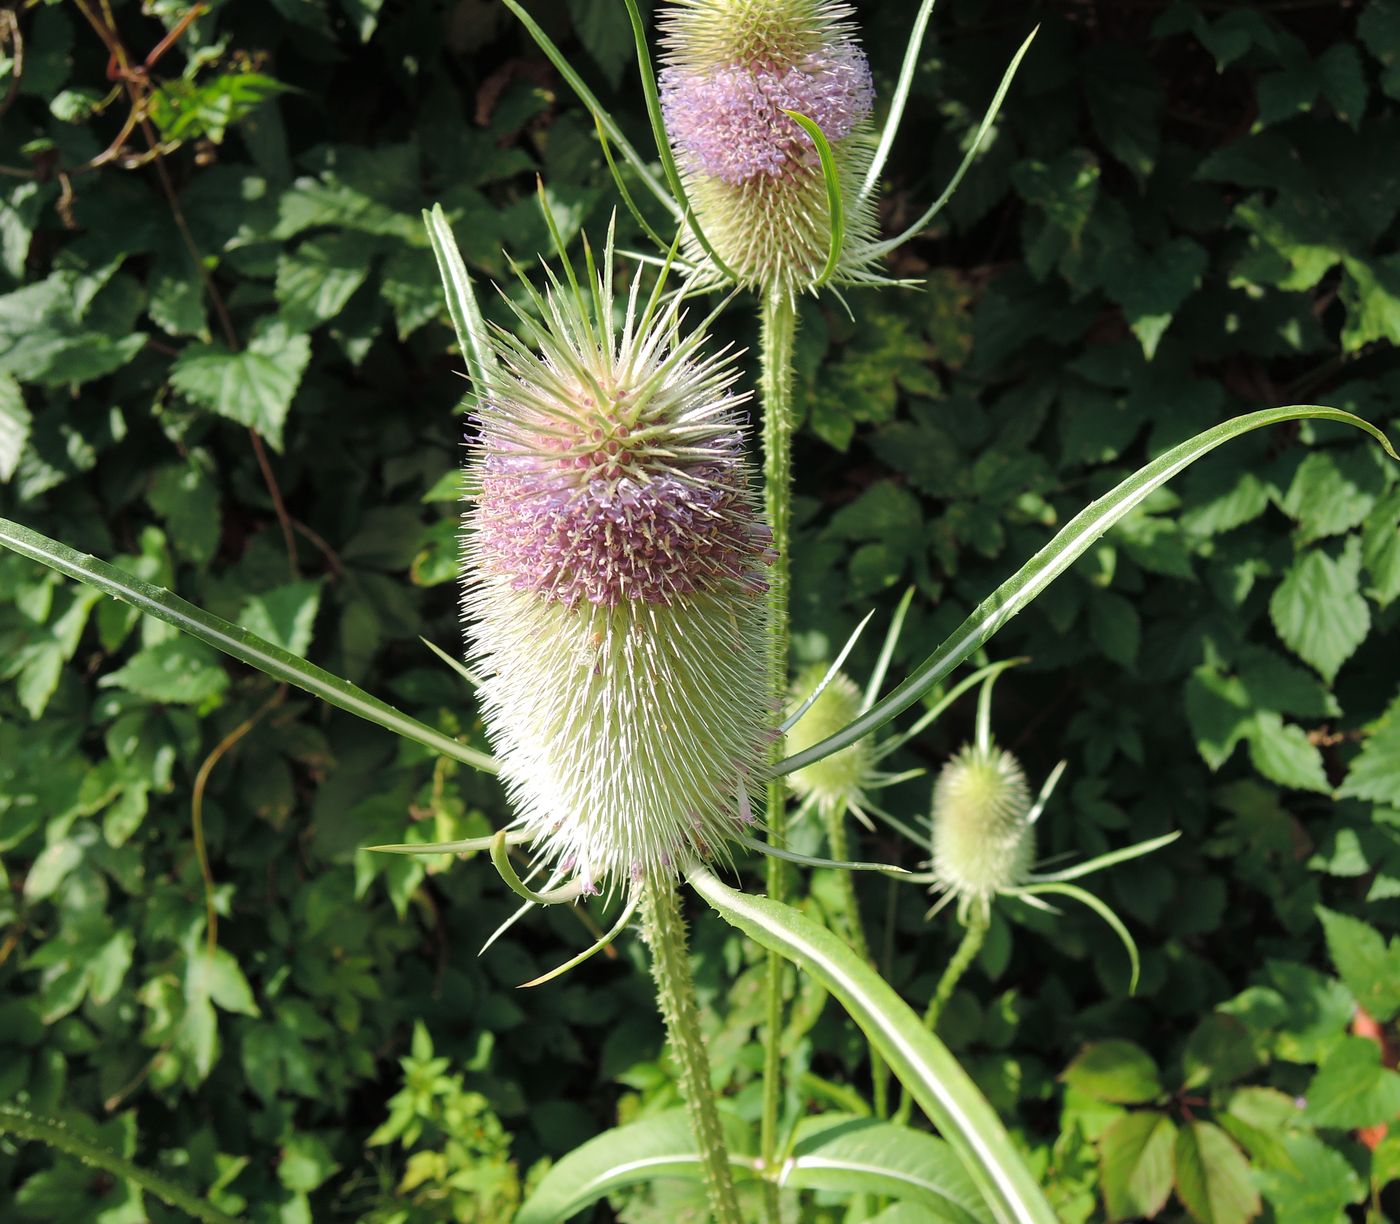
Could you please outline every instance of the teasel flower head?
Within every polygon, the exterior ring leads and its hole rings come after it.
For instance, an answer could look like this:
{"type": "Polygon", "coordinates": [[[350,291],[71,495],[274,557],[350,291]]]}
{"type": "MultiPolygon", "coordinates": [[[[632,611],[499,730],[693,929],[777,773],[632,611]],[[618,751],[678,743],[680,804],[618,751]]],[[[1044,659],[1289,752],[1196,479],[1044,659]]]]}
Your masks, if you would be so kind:
{"type": "Polygon", "coordinates": [[[985,910],[993,897],[1026,881],[1034,855],[1031,794],[1023,771],[1013,754],[991,743],[967,745],[943,766],[934,786],[931,821],[933,874],[940,886],[957,899],[961,913],[974,905],[985,910]]]}
{"type": "MultiPolygon", "coordinates": [[[[789,785],[800,800],[812,803],[823,812],[861,805],[865,799],[865,786],[872,776],[874,752],[869,737],[795,771],[788,777],[789,785]]],[[[862,692],[850,677],[838,670],[829,680],[786,736],[785,749],[794,755],[822,741],[854,721],[862,709],[862,692]]],[[[827,666],[816,664],[800,672],[791,685],[791,697],[796,704],[804,701],[827,676],[827,666]]]]}
{"type": "Polygon", "coordinates": [[[535,299],[537,319],[518,311],[533,333],[534,347],[502,330],[493,334],[497,371],[478,392],[468,472],[473,503],[465,518],[463,606],[471,661],[480,676],[483,716],[522,830],[558,879],[581,882],[583,891],[680,869],[690,855],[724,855],[727,839],[753,821],[746,798],[771,738],[765,571],[772,559],[771,536],[756,510],[734,366],[725,352],[706,351],[703,327],[683,336],[679,293],[663,299],[660,284],[645,303],[634,281],[624,309],[615,311],[610,245],[602,271],[580,286],[571,272],[535,299]]]}
{"type": "MultiPolygon", "coordinates": [[[[796,112],[817,124],[827,140],[839,183],[844,236],[831,280],[838,285],[879,279],[871,274],[876,223],[872,203],[857,192],[875,154],[870,121],[874,92],[870,69],[849,21],[853,9],[832,0],[673,0],[663,15],[665,66],[659,77],[662,113],[694,218],[710,247],[740,284],[796,293],[816,287],[826,273],[834,223],[827,182],[814,139],[786,112],[796,112]]],[[[687,251],[694,262],[705,262],[697,239],[687,251]]]]}

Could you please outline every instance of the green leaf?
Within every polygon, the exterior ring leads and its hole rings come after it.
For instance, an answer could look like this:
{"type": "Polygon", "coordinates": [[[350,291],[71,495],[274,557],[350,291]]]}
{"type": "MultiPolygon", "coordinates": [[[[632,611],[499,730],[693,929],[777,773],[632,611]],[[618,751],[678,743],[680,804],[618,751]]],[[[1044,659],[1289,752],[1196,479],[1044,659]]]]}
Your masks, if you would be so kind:
{"type": "Polygon", "coordinates": [[[1346,1206],[1361,1200],[1365,1193],[1365,1184],[1342,1153],[1328,1146],[1312,1134],[1295,1132],[1284,1136],[1282,1144],[1288,1158],[1287,1164],[1259,1171],[1260,1188],[1272,1203],[1279,1224],[1310,1224],[1347,1219],[1346,1206]]]}
{"type": "Polygon", "coordinates": [[[1363,560],[1372,584],[1368,594],[1384,608],[1400,596],[1400,487],[1396,487],[1377,507],[1368,519],[1363,532],[1363,560]]]}
{"type": "Polygon", "coordinates": [[[311,643],[314,624],[320,604],[321,585],[319,581],[309,580],[284,585],[245,600],[238,618],[239,623],[262,638],[296,656],[305,657],[311,643]]]}
{"type": "Polygon", "coordinates": [[[1109,1219],[1113,1221],[1153,1217],[1162,1209],[1171,1193],[1174,1172],[1173,1161],[1176,1127],[1167,1115],[1149,1111],[1126,1113],[1099,1138],[1103,1191],[1109,1219]]]}
{"type": "Polygon", "coordinates": [[[1386,1023],[1400,1012],[1400,936],[1394,937],[1387,943],[1379,931],[1357,919],[1318,906],[1317,913],[1322,923],[1330,956],[1340,976],[1358,1004],[1380,1023],[1386,1023]]]}
{"type": "Polygon", "coordinates": [[[1360,548],[1357,538],[1351,537],[1340,558],[1334,559],[1321,549],[1311,549],[1294,562],[1270,600],[1270,614],[1275,630],[1286,645],[1331,683],[1342,665],[1365,638],[1372,622],[1359,588],[1360,548]]]}
{"type": "Polygon", "coordinates": [[[210,614],[156,586],[5,519],[0,519],[0,544],[123,601],[152,616],[277,679],[302,688],[325,701],[442,754],[487,772],[496,772],[495,760],[409,717],[339,677],[305,661],[239,627],[210,614]]]}
{"type": "Polygon", "coordinates": [[[1306,1091],[1306,1117],[1314,1126],[1349,1130],[1394,1122],[1400,1115],[1400,1074],[1382,1065],[1379,1045],[1364,1037],[1347,1037],[1329,1056],[1314,1076],[1306,1091]]]}
{"type": "Polygon", "coordinates": [[[282,321],[274,320],[264,325],[245,350],[237,353],[218,343],[191,345],[182,352],[171,368],[170,382],[193,402],[261,433],[274,448],[281,450],[284,421],[311,355],[310,337],[292,332],[282,321]]]}
{"type": "Polygon", "coordinates": [[[1400,697],[1397,697],[1372,727],[1357,757],[1352,760],[1347,775],[1338,792],[1340,796],[1373,800],[1400,809],[1400,697]]]}
{"type": "Polygon", "coordinates": [[[222,142],[228,128],[249,114],[265,101],[287,89],[282,83],[257,72],[230,72],[200,81],[178,78],[163,82],[148,95],[149,115],[165,140],[182,141],[206,138],[217,144],[222,142]]]}
{"type": "Polygon", "coordinates": [[[624,71],[633,59],[633,39],[627,27],[617,19],[617,10],[614,0],[572,0],[569,6],[576,33],[581,43],[602,70],[610,85],[615,89],[619,86],[624,71]]]}
{"type": "Polygon", "coordinates": [[[1338,293],[1348,312],[1342,334],[1343,351],[1354,352],[1371,343],[1381,341],[1400,345],[1400,254],[1364,261],[1348,257],[1343,261],[1346,272],[1338,293]]]}
{"type": "Polygon", "coordinates": [[[787,905],[730,889],[706,868],[693,864],[686,872],[691,885],[722,917],[765,947],[785,957],[835,995],[960,1158],[994,1215],[1001,1224],[1053,1224],[1054,1213],[991,1107],[941,1042],[926,1030],[920,1020],[871,967],[841,939],[787,905]]]}
{"type": "Polygon", "coordinates": [[[1302,541],[1307,542],[1348,530],[1364,520],[1375,504],[1377,496],[1384,487],[1383,472],[1366,451],[1353,450],[1345,452],[1315,451],[1306,456],[1298,468],[1283,500],[1282,508],[1299,523],[1302,541]]]}
{"type": "Polygon", "coordinates": [[[446,215],[439,204],[424,212],[423,219],[437,263],[461,353],[468,366],[473,384],[479,395],[488,387],[496,371],[496,360],[484,319],[479,308],[473,286],[446,215]]]}
{"type": "Polygon", "coordinates": [[[1234,1141],[1216,1125],[1202,1121],[1190,1121],[1177,1132],[1175,1153],[1177,1193],[1197,1224],[1245,1224],[1260,1212],[1261,1202],[1252,1180],[1249,1162],[1234,1141]]]}
{"type": "Polygon", "coordinates": [[[968,1224],[992,1219],[976,1188],[948,1144],[921,1132],[872,1119],[829,1114],[806,1119],[798,1126],[792,1151],[784,1166],[782,1183],[785,1188],[818,1190],[847,1195],[865,1193],[922,1204],[933,1220],[968,1224]]]}
{"type": "Polygon", "coordinates": [[[214,652],[198,642],[178,637],[165,640],[138,653],[121,668],[102,677],[99,686],[120,688],[150,700],[164,703],[200,705],[220,695],[228,685],[228,676],[214,652]]]}
{"type": "Polygon", "coordinates": [[[1086,1045],[1058,1077],[1067,1085],[1096,1099],[1121,1104],[1140,1104],[1149,1102],[1160,1096],[1163,1090],[1157,1066],[1149,1054],[1136,1044],[1123,1040],[1111,1040],[1086,1045]]]}
{"type": "Polygon", "coordinates": [[[374,245],[359,234],[339,232],[309,238],[278,257],[276,279],[276,296],[285,326],[297,332],[307,331],[339,315],[351,297],[367,278],[370,261],[375,252],[374,245]]]}
{"type": "Polygon", "coordinates": [[[1182,1053],[1183,1088],[1193,1090],[1208,1086],[1220,1086],[1236,1082],[1258,1068],[1262,1061],[1255,1039],[1244,1022],[1232,1015],[1222,1012],[1214,1012],[1204,1018],[1192,1032],[1182,1053]]]}
{"type": "Polygon", "coordinates": [[[217,547],[221,524],[221,510],[218,490],[199,464],[188,461],[168,465],[157,470],[152,479],[148,500],[151,508],[165,520],[167,534],[173,548],[200,566],[212,558],[217,547]]]}
{"type": "Polygon", "coordinates": [[[0,374],[0,483],[8,482],[14,474],[29,435],[32,417],[25,403],[19,384],[9,375],[0,374]]]}
{"type": "Polygon", "coordinates": [[[223,1010],[255,1017],[261,1015],[251,989],[238,963],[228,950],[217,946],[211,950],[200,944],[190,955],[185,982],[186,999],[190,1001],[207,999],[223,1010]]]}
{"type": "Polygon", "coordinates": [[[1164,453],[1075,516],[1046,546],[981,604],[903,683],[846,727],[817,744],[776,764],[776,774],[787,774],[854,743],[917,702],[921,696],[976,651],[1088,549],[1103,533],[1144,501],[1159,486],[1222,443],[1257,428],[1298,418],[1338,420],[1359,427],[1381,442],[1393,459],[1396,455],[1388,440],[1373,426],[1348,413],[1322,407],[1290,407],[1249,414],[1219,425],[1164,453]]]}
{"type": "MultiPolygon", "coordinates": [[[[515,1224],[559,1224],[613,1190],[662,1178],[682,1178],[699,1182],[702,1176],[700,1158],[696,1150],[686,1110],[676,1108],[600,1134],[552,1165],[515,1218],[515,1224]]],[[[748,1128],[731,1114],[720,1112],[735,1180],[754,1176],[753,1161],[737,1154],[752,1149],[748,1128]]]]}
{"type": "Polygon", "coordinates": [[[1326,794],[1331,792],[1320,750],[1310,741],[1306,732],[1296,725],[1285,723],[1280,716],[1270,711],[1261,711],[1251,722],[1246,733],[1251,761],[1262,775],[1283,786],[1326,794]]]}

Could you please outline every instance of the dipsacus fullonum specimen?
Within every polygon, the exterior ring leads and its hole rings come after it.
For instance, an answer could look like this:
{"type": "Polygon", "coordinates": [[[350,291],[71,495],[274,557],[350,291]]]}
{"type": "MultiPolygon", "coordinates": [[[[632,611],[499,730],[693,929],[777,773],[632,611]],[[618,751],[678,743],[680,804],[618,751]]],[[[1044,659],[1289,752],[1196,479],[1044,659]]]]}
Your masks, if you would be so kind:
{"type": "Polygon", "coordinates": [[[466,516],[464,609],[472,661],[482,676],[483,714],[522,828],[555,872],[591,890],[599,883],[676,872],[690,855],[723,852],[728,837],[751,821],[743,786],[760,770],[771,732],[764,572],[772,560],[771,536],[755,508],[733,365],[727,353],[708,351],[703,327],[683,336],[679,293],[664,299],[660,282],[644,302],[634,281],[618,324],[609,249],[603,271],[581,286],[571,273],[534,300],[538,319],[520,315],[537,348],[499,330],[492,336],[499,369],[478,392],[468,475],[474,503],[466,516]]]}
{"type": "MultiPolygon", "coordinates": [[[[869,121],[874,94],[869,66],[850,25],[851,7],[828,0],[676,0],[662,12],[666,63],[658,81],[666,127],[695,217],[716,253],[743,285],[775,287],[790,294],[814,287],[828,259],[833,225],[828,190],[814,141],[786,112],[796,112],[815,122],[830,144],[845,202],[845,236],[836,281],[863,280],[876,227],[870,199],[857,203],[857,190],[875,151],[869,121]]],[[[696,247],[689,252],[698,263],[704,258],[696,247]]]]}

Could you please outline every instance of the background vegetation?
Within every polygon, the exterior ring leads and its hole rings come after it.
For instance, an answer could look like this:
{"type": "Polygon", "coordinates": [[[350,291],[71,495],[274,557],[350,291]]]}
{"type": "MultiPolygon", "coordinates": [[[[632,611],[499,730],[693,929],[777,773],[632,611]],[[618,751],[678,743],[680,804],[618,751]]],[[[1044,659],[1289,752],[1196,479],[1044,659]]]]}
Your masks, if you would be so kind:
{"type": "MultiPolygon", "coordinates": [[[[254,0],[211,4],[147,70],[140,65],[186,11],[172,1],[70,0],[0,9],[0,512],[125,566],[336,670],[449,732],[479,737],[468,692],[418,639],[458,650],[454,587],[463,384],[418,210],[441,200],[474,273],[496,278],[547,243],[534,196],[537,173],[566,232],[601,232],[616,200],[588,118],[503,9],[487,0],[254,0]]],[[[196,643],[9,554],[0,557],[0,1100],[55,1115],[258,1222],[508,1220],[532,1171],[603,1129],[677,1101],[637,941],[537,992],[514,989],[590,939],[577,913],[533,913],[478,960],[477,949],[516,904],[485,864],[370,856],[361,845],[480,835],[507,816],[493,784],[226,662],[196,643]]],[[[1376,1128],[1400,1113],[1394,1019],[1400,1007],[1400,474],[1361,436],[1326,425],[1248,436],[1155,497],[993,642],[996,657],[1031,656],[999,683],[994,727],[1038,780],[1063,756],[1070,768],[1041,826],[1042,853],[1093,853],[1176,828],[1178,844],[1090,881],[1142,944],[1143,984],[1129,999],[1122,948],[1087,910],[1051,917],[1001,904],[987,946],[946,1012],[942,1031],[1037,1159],[1063,1218],[1395,1219],[1400,1137],[1376,1128]]],[[[1155,452],[1246,408],[1312,400],[1392,423],[1400,411],[1400,3],[941,2],[882,208],[891,232],[943,184],[1020,39],[1042,26],[987,149],[936,230],[903,251],[895,271],[924,287],[804,304],[794,642],[800,663],[828,657],[867,607],[919,589],[900,655],[915,660],[1077,509],[1155,452]]],[[[175,1218],[147,1195],[38,1146],[0,1143],[0,1215],[69,1224],[175,1218]]],[[[757,1112],[758,954],[735,934],[697,913],[694,936],[716,1070],[738,1112],[757,1112]]],[[[860,1111],[870,1083],[859,1035],[806,983],[793,984],[790,1121],[816,1101],[860,1111]]],[[[613,0],[541,0],[533,7],[639,142],[645,133],[624,16],[613,0]]],[[[894,985],[921,1006],[958,935],[914,890],[860,880],[865,917],[894,985]]],[[[906,5],[863,4],[858,17],[887,96],[911,15],[906,5]]],[[[971,708],[959,707],[906,755],[931,769],[969,733],[971,708]]],[[[665,1190],[614,1204],[629,1219],[678,1218],[697,1204],[665,1190]]],[[[841,890],[818,871],[805,904],[840,927],[841,890]]],[[[893,800],[907,819],[926,811],[929,785],[917,780],[893,800]]],[[[914,849],[881,835],[860,851],[913,865],[914,849]]],[[[725,324],[747,342],[747,310],[725,324]]]]}

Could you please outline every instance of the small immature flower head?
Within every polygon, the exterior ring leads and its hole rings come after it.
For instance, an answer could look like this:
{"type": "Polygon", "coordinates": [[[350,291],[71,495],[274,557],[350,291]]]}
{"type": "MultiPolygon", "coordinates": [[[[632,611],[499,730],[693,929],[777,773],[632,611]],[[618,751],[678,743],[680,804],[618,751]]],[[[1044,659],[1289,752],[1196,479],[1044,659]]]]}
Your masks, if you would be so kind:
{"type": "Polygon", "coordinates": [[[559,872],[591,881],[616,881],[678,870],[690,854],[719,852],[745,821],[739,798],[743,783],[760,769],[767,740],[766,565],[772,560],[771,536],[755,509],[732,366],[723,354],[704,354],[702,335],[680,335],[679,297],[641,307],[635,283],[620,324],[615,323],[610,271],[579,290],[555,282],[541,306],[537,352],[503,331],[494,338],[501,372],[479,391],[469,475],[476,501],[466,517],[464,605],[471,657],[482,674],[483,713],[521,824],[559,872]]]}
{"type": "Polygon", "coordinates": [[[843,188],[847,226],[845,279],[859,278],[860,251],[873,236],[874,218],[869,204],[855,202],[855,190],[873,155],[868,126],[875,93],[868,63],[849,26],[850,7],[832,0],[674,0],[665,16],[665,67],[659,79],[664,119],[698,223],[722,260],[747,286],[776,286],[791,294],[811,287],[827,261],[832,221],[826,185],[813,141],[784,111],[796,111],[815,121],[831,146],[843,188]]]}
{"type": "Polygon", "coordinates": [[[996,893],[1021,883],[1029,871],[1034,853],[1033,827],[1028,819],[1032,802],[1027,780],[1015,756],[991,743],[985,747],[969,744],[945,764],[934,786],[932,818],[933,870],[941,885],[956,896],[961,906],[975,901],[985,906],[996,893]]]}
{"type": "MultiPolygon", "coordinates": [[[[872,767],[871,739],[866,738],[790,774],[789,783],[799,798],[813,797],[822,810],[835,810],[863,800],[863,787],[872,767]]],[[[803,751],[847,726],[860,712],[862,694],[855,682],[839,671],[787,734],[785,748],[790,755],[803,751]]],[[[791,697],[797,704],[805,700],[827,674],[827,665],[817,664],[799,674],[791,686],[791,697]]]]}

